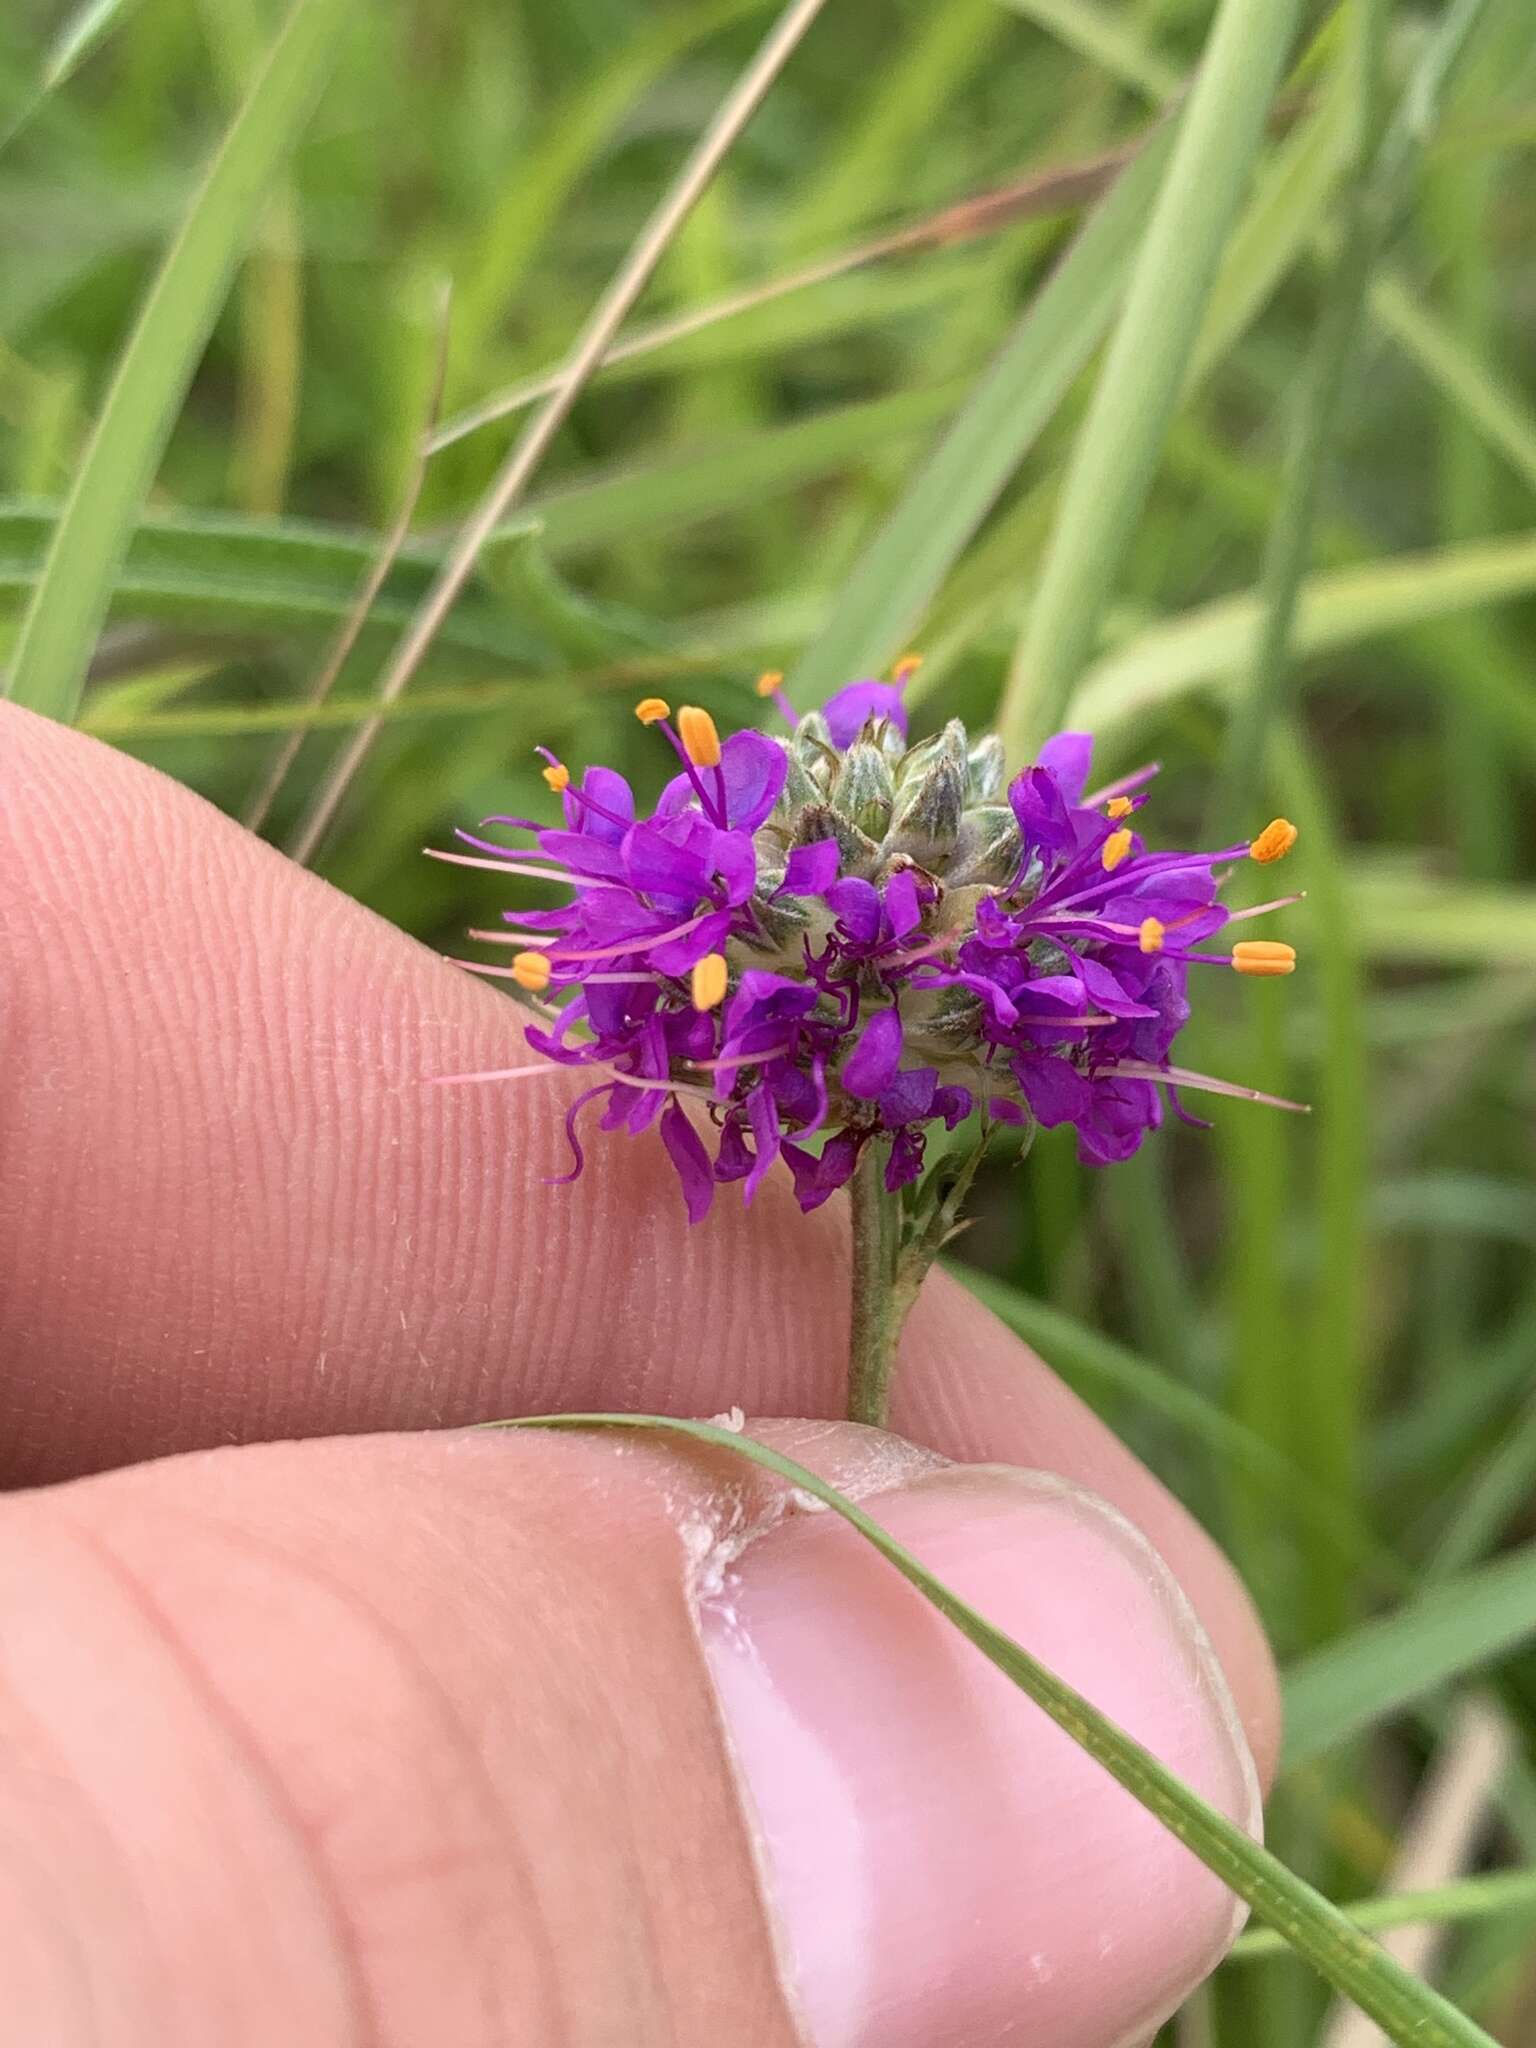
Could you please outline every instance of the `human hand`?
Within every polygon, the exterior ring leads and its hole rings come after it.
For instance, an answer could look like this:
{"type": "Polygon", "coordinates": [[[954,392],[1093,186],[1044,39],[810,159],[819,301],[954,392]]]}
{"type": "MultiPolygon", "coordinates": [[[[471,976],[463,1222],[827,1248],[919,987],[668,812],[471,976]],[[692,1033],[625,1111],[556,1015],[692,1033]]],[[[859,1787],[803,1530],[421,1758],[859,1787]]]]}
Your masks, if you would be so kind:
{"type": "MultiPolygon", "coordinates": [[[[646,1144],[613,1144],[570,1189],[541,1185],[563,1162],[561,1079],[439,1090],[426,1078],[526,1059],[509,1007],[162,779],[97,744],[0,705],[0,1477],[17,1488],[0,1514],[0,1976],[23,2048],[373,2043],[426,2048],[789,2048],[986,2048],[1010,2039],[1087,2048],[1143,2039],[1223,1950],[1235,1926],[1231,1895],[846,1529],[724,1458],[628,1437],[431,1433],[496,1415],[589,1408],[821,1418],[839,1411],[847,1226],[835,1208],[806,1219],[770,1180],[750,1218],[726,1202],[690,1234],[665,1165],[646,1144]]],[[[1047,1370],[941,1274],[913,1312],[894,1404],[899,1438],[808,1419],[750,1425],[854,1495],[940,1574],[1232,1817],[1251,1826],[1278,1735],[1274,1672],[1243,1590],[1194,1522],[1047,1370]]]]}

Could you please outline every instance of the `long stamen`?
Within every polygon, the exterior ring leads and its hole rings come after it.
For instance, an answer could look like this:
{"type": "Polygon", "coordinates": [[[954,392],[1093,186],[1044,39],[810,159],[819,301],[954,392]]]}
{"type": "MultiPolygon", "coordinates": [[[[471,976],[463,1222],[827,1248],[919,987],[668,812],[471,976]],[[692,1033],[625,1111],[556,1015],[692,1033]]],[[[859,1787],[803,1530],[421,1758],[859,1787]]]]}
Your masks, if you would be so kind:
{"type": "Polygon", "coordinates": [[[1095,1069],[1095,1078],[1130,1078],[1197,1090],[1254,1102],[1299,1114],[1311,1114],[1309,1105],[1176,1066],[1161,1067],[1146,1062],[1122,1061],[1095,1069]]]}
{"type": "Polygon", "coordinates": [[[546,747],[538,746],[534,751],[545,759],[547,766],[541,771],[544,780],[552,792],[559,794],[566,790],[571,780],[569,768],[546,747]]]}
{"type": "Polygon", "coordinates": [[[1230,912],[1227,919],[1228,924],[1252,919],[1295,904],[1306,899],[1306,891],[1299,892],[1242,909],[1230,912]]]}
{"type": "Polygon", "coordinates": [[[423,853],[427,856],[447,863],[538,880],[556,882],[569,887],[573,878],[568,871],[540,867],[521,861],[480,858],[463,855],[440,849],[424,848],[423,853]]]}
{"type": "MultiPolygon", "coordinates": [[[[721,786],[717,797],[707,789],[682,737],[670,721],[669,708],[661,698],[642,700],[635,713],[643,724],[658,726],[678,756],[706,816],[713,823],[723,828],[726,824],[722,776],[717,778],[721,786]]],[[[684,707],[679,713],[679,724],[692,712],[708,722],[710,731],[714,731],[713,721],[697,707],[684,707]]]]}
{"type": "Polygon", "coordinates": [[[1082,799],[1083,807],[1091,809],[1103,806],[1116,797],[1134,792],[1160,772],[1161,763],[1153,762],[1141,767],[1089,794],[1082,799]]]}
{"type": "Polygon", "coordinates": [[[759,698],[772,701],[780,714],[792,729],[799,723],[794,708],[782,688],[784,678],[781,670],[770,670],[763,673],[757,680],[755,690],[759,698]]]}
{"type": "Polygon", "coordinates": [[[678,731],[687,759],[694,768],[713,770],[715,804],[713,816],[715,823],[724,828],[727,824],[727,796],[722,765],[722,750],[718,730],[711,715],[700,706],[684,705],[678,712],[678,731]]]}

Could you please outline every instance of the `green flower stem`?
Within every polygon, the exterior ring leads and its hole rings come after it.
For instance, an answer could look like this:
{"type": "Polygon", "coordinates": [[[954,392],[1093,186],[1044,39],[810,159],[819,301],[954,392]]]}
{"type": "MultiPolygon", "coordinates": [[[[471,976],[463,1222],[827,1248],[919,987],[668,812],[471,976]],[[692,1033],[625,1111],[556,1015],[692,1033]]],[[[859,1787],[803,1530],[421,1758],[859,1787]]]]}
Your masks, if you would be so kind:
{"type": "Polygon", "coordinates": [[[887,1193],[883,1182],[887,1145],[877,1139],[865,1145],[850,1184],[852,1231],[852,1263],[848,1419],[882,1428],[888,1424],[890,1382],[905,1309],[897,1276],[901,1237],[900,1198],[887,1193]]]}
{"type": "Polygon", "coordinates": [[[961,1228],[961,1212],[989,1143],[985,1129],[955,1166],[951,1161],[933,1172],[911,1200],[888,1193],[883,1182],[890,1141],[878,1138],[866,1145],[850,1185],[852,1225],[852,1279],[848,1419],[887,1427],[891,1379],[902,1328],[930,1267],[961,1228]]]}

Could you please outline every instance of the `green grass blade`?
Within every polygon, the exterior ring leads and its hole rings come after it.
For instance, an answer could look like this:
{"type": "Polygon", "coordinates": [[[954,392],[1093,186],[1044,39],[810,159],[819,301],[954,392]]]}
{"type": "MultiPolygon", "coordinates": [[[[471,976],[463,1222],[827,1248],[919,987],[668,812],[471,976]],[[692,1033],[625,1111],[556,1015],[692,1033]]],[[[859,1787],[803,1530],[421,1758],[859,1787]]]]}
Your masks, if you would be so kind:
{"type": "Polygon", "coordinates": [[[1504,968],[1536,964],[1536,889],[1473,885],[1402,873],[1390,864],[1377,868],[1359,863],[1352,888],[1360,923],[1360,937],[1374,961],[1418,963],[1442,966],[1491,964],[1504,968]]]}
{"type": "Polygon", "coordinates": [[[848,676],[877,671],[923,613],[939,585],[1048,421],[1107,327],[1145,221],[1172,138],[1162,130],[1121,176],[1032,303],[1011,340],[906,489],[894,512],[856,565],[823,631],[795,664],[786,683],[792,700],[804,707],[819,703],[848,676]]]}
{"type": "Polygon", "coordinates": [[[997,724],[1014,759],[1021,759],[1056,723],[1096,641],[1102,612],[1148,490],[1163,439],[1184,382],[1231,222],[1261,144],[1269,105],[1300,11],[1294,0],[1223,0],[1180,126],[1177,142],[1130,281],[1123,310],[1065,478],[1060,512],[997,724]]]}
{"type": "Polygon", "coordinates": [[[1389,271],[1375,277],[1368,300],[1371,319],[1449,397],[1491,450],[1503,457],[1526,487],[1536,487],[1536,415],[1522,393],[1502,378],[1435,314],[1417,300],[1400,276],[1389,271]]]}
{"type": "Polygon", "coordinates": [[[1049,1304],[1036,1300],[989,1272],[948,1261],[947,1270],[1071,1384],[1087,1389],[1098,1386],[1129,1393],[1144,1407],[1160,1414],[1264,1491],[1270,1521],[1279,1516],[1316,1533],[1328,1547],[1336,1568],[1339,1559],[1373,1567],[1383,1584],[1399,1585],[1403,1574],[1300,1466],[1210,1399],[1141,1356],[1049,1304]]]}
{"type": "Polygon", "coordinates": [[[1432,1989],[1409,1975],[1320,1894],[1205,1802],[1089,1703],[952,1591],[858,1506],[796,1461],[717,1424],[654,1416],[590,1414],[527,1418],[486,1427],[647,1430],[687,1437],[747,1459],[831,1507],[892,1564],[949,1622],[1266,1921],[1338,1991],[1349,1998],[1398,2040],[1423,2048],[1495,2048],[1486,2034],[1432,1989]]]}
{"type": "MultiPolygon", "coordinates": [[[[1286,1397],[1293,1406],[1292,1453],[1347,1520],[1359,1519],[1371,1385],[1367,1359],[1368,1192],[1373,1074],[1365,1043],[1359,906],[1355,902],[1350,864],[1327,793],[1309,752],[1287,722],[1271,748],[1282,806],[1301,831],[1298,887],[1306,887],[1307,950],[1327,1055],[1318,1063],[1314,1091],[1315,1135],[1309,1163],[1314,1177],[1308,1206],[1317,1221],[1311,1308],[1294,1333],[1286,1397]]],[[[1306,1640],[1327,1640],[1352,1616],[1351,1590],[1328,1555],[1313,1543],[1304,1555],[1306,1640]]]]}
{"type": "Polygon", "coordinates": [[[227,134],[159,270],[121,357],[91,441],[76,475],[17,642],[8,693],[30,708],[67,721],[75,715],[95,638],[107,611],[113,583],[176,416],[252,227],[268,199],[273,178],[307,118],[321,89],[351,0],[298,0],[227,134]]]}
{"type": "Polygon", "coordinates": [[[44,56],[34,87],[8,117],[0,122],[0,150],[29,122],[51,93],[63,86],[138,0],[87,0],[61,24],[44,56]]]}
{"type": "Polygon", "coordinates": [[[1531,1497],[1536,1484],[1536,1401],[1528,1402],[1509,1433],[1473,1476],[1428,1560],[1425,1574],[1434,1583],[1451,1577],[1488,1553],[1531,1497]]]}
{"type": "MultiPolygon", "coordinates": [[[[1324,653],[1384,634],[1527,594],[1536,587],[1536,535],[1524,535],[1403,555],[1353,568],[1313,575],[1303,583],[1293,643],[1298,655],[1324,653]]],[[[1071,702],[1073,721],[1099,733],[1165,707],[1195,687],[1228,680],[1247,660],[1263,612],[1252,592],[1216,601],[1151,626],[1089,669],[1071,702]]],[[[1536,700],[1523,710],[1500,700],[1510,719],[1536,744],[1536,700]]]]}
{"type": "MultiPolygon", "coordinates": [[[[1357,1927],[1373,1932],[1426,1924],[1447,1925],[1512,1914],[1536,1923],[1536,1870],[1518,1870],[1465,1879],[1433,1889],[1389,1895],[1352,1902],[1340,1908],[1357,1927]]],[[[1266,1928],[1243,1934],[1228,1955],[1228,1962],[1250,1961],[1285,1953],[1286,1945],[1280,1935],[1266,1928]]]]}
{"type": "Polygon", "coordinates": [[[1318,1756],[1376,1722],[1420,1700],[1435,1689],[1468,1674],[1536,1637],[1536,1544],[1531,1544],[1434,1589],[1388,1616],[1369,1623],[1295,1663],[1285,1674],[1285,1740],[1282,1765],[1289,1770],[1318,1756]]]}

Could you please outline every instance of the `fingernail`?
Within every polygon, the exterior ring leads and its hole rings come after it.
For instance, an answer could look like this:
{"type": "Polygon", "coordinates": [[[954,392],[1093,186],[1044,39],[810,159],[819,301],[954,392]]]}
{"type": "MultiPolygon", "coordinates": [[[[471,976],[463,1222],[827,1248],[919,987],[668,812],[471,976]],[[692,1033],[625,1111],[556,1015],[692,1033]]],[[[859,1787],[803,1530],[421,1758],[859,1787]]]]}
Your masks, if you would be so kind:
{"type": "MultiPolygon", "coordinates": [[[[788,1995],[810,2048],[981,2048],[1029,2040],[1061,2048],[1116,2048],[1145,2039],[1220,1957],[1242,1921],[1236,1900],[1188,1851],[969,1644],[839,1517],[796,1512],[749,1545],[701,1599],[701,1630],[742,1786],[788,1995]]],[[[946,1467],[867,1501],[868,1510],[935,1573],[1162,1760],[1216,1809],[1258,1834],[1258,1779],[1220,1667],[1184,1596],[1148,1542],[1103,1501],[1047,1476],[994,1467],[946,1467]]]]}

